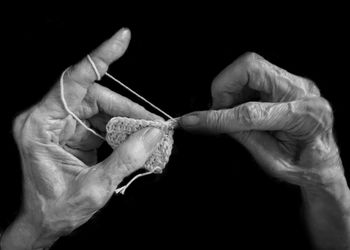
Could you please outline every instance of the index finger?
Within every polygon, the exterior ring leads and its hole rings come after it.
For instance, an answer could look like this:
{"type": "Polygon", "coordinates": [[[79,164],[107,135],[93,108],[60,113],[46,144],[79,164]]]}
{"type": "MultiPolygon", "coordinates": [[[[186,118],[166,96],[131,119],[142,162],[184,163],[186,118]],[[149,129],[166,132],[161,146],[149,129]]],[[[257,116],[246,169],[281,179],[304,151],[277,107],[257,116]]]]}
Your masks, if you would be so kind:
{"type": "Polygon", "coordinates": [[[68,107],[73,111],[80,106],[88,90],[93,84],[96,79],[97,81],[97,75],[93,67],[94,64],[100,76],[103,76],[107,71],[110,64],[122,56],[126,50],[130,40],[130,31],[127,29],[121,29],[109,39],[104,42],[90,54],[93,65],[86,56],[78,63],[70,67],[62,73],[60,81],[61,84],[56,84],[54,87],[45,98],[42,106],[49,110],[52,114],[52,111],[58,111],[58,116],[61,116],[66,113],[63,109],[61,96],[64,96],[68,107]]]}
{"type": "Polygon", "coordinates": [[[154,114],[147,110],[142,106],[119,94],[103,86],[96,83],[89,88],[87,95],[89,99],[93,100],[91,105],[97,105],[98,111],[108,115],[112,117],[117,116],[123,116],[137,119],[154,120],[163,120],[159,115],[154,114]]]}
{"type": "MultiPolygon", "coordinates": [[[[109,39],[102,43],[100,46],[90,53],[91,58],[93,61],[101,77],[107,72],[109,65],[121,57],[125,52],[127,48],[130,41],[130,31],[125,28],[121,29],[109,39]]],[[[92,65],[86,56],[78,63],[69,68],[69,74],[71,80],[81,84],[85,86],[85,85],[93,83],[95,80],[99,80],[92,65]]]]}
{"type": "Polygon", "coordinates": [[[212,89],[213,107],[214,109],[231,107],[244,102],[251,101],[253,97],[265,98],[264,101],[277,102],[283,102],[296,100],[302,97],[309,96],[319,96],[319,91],[315,85],[309,80],[292,74],[274,65],[255,53],[246,53],[236,60],[219,74],[214,80],[212,84],[212,89]]]}

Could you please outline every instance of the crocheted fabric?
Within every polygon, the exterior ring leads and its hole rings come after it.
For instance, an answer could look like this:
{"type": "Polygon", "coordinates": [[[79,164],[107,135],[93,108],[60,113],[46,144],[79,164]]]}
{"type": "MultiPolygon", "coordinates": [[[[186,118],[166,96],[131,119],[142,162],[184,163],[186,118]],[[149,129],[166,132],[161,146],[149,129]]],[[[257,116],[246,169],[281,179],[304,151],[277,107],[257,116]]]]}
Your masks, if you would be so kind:
{"type": "Polygon", "coordinates": [[[148,127],[153,127],[158,128],[162,130],[164,135],[160,142],[158,146],[143,167],[149,171],[157,173],[161,173],[168,161],[171,154],[173,142],[173,135],[174,129],[177,123],[171,120],[165,122],[161,121],[152,121],[139,119],[135,119],[124,117],[115,117],[110,120],[106,126],[106,139],[109,145],[114,149],[115,149],[122,143],[132,134],[136,132],[141,129],[148,127]]]}

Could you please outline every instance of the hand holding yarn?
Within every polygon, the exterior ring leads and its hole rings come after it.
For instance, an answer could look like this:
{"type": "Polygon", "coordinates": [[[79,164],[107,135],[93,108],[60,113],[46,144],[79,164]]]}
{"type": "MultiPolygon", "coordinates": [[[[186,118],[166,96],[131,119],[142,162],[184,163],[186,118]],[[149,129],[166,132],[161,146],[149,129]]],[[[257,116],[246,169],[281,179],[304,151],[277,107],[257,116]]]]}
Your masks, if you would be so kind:
{"type": "MultiPolygon", "coordinates": [[[[97,211],[106,204],[123,178],[143,166],[157,147],[164,133],[159,129],[150,127],[141,129],[131,135],[103,162],[97,163],[97,151],[103,141],[97,134],[105,135],[107,122],[113,117],[120,116],[138,119],[163,121],[160,117],[149,112],[139,105],[120,95],[96,83],[97,77],[95,71],[87,57],[77,64],[67,69],[61,77],[61,82],[64,86],[63,92],[59,81],[42,101],[18,116],[14,123],[14,135],[21,154],[24,180],[24,188],[23,209],[20,215],[10,228],[4,233],[3,242],[6,246],[32,246],[33,248],[48,247],[60,236],[70,232],[84,223],[97,211]],[[96,134],[90,132],[68,112],[62,102],[62,93],[66,104],[85,126],[93,128],[96,134]]],[[[122,29],[90,54],[100,75],[103,76],[111,63],[121,57],[127,48],[130,38],[130,30],[122,29]]]]}
{"type": "Polygon", "coordinates": [[[344,177],[338,149],[333,137],[333,113],[328,101],[322,97],[316,85],[310,80],[296,76],[274,65],[255,53],[247,53],[228,66],[212,83],[213,110],[189,113],[180,120],[182,127],[190,131],[205,131],[213,133],[226,133],[241,142],[253,155],[264,169],[274,176],[294,184],[304,187],[313,188],[336,183],[344,177]]]}
{"type": "Polygon", "coordinates": [[[298,185],[302,192],[307,223],[311,234],[315,249],[349,249],[350,243],[350,192],[339,153],[338,147],[333,136],[333,114],[332,109],[328,101],[322,97],[318,88],[312,81],[292,74],[274,65],[255,53],[247,53],[236,60],[219,74],[214,80],[211,88],[213,100],[212,110],[195,112],[188,114],[181,118],[179,123],[185,130],[215,133],[225,133],[237,140],[248,149],[263,169],[273,176],[290,183],[298,185]]]}

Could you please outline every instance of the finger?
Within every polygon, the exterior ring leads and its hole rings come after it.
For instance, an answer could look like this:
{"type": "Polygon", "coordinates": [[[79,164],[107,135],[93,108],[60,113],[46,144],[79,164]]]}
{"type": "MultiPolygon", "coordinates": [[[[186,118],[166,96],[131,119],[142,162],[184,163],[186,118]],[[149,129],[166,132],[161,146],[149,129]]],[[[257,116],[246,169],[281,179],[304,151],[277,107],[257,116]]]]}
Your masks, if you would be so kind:
{"type": "Polygon", "coordinates": [[[103,179],[110,179],[112,184],[111,187],[113,191],[117,186],[123,179],[125,177],[142,167],[151,155],[158,145],[164,133],[160,130],[155,128],[145,128],[135,133],[129,137],[127,141],[122,144],[106,159],[102,162],[96,167],[103,170],[103,179]]]}
{"type": "MultiPolygon", "coordinates": [[[[95,64],[99,73],[101,77],[105,74],[108,69],[109,65],[118,59],[123,55],[127,48],[130,41],[130,31],[126,28],[121,29],[109,39],[103,43],[96,49],[90,53],[91,58],[95,64]]],[[[78,63],[70,68],[68,74],[71,80],[79,83],[83,85],[90,84],[96,80],[97,80],[97,76],[89,60],[85,57],[78,63]]]]}
{"type": "Polygon", "coordinates": [[[261,130],[282,129],[288,121],[286,117],[291,115],[291,109],[289,103],[268,103],[250,102],[231,109],[214,110],[194,112],[182,117],[180,120],[180,124],[184,129],[215,133],[233,133],[242,131],[257,130],[261,130]]]}
{"type": "MultiPolygon", "coordinates": [[[[97,78],[97,76],[91,64],[85,56],[79,63],[70,67],[65,73],[61,75],[60,83],[62,82],[64,86],[64,97],[69,107],[74,111],[75,108],[80,105],[83,99],[86,95],[87,90],[97,78]]],[[[95,64],[100,75],[103,76],[111,63],[121,57],[127,48],[130,40],[130,31],[127,29],[121,29],[116,34],[106,41],[91,53],[91,57],[95,64]]],[[[49,93],[41,104],[44,109],[49,111],[54,116],[62,117],[62,96],[60,92],[62,88],[58,83],[49,93]]]]}
{"type": "Polygon", "coordinates": [[[249,76],[247,70],[249,67],[247,56],[243,55],[222,71],[214,80],[212,84],[211,91],[212,92],[213,104],[212,108],[216,109],[221,108],[227,108],[231,106],[240,102],[246,101],[245,95],[241,95],[242,90],[248,88],[243,88],[249,83],[249,76]]]}
{"type": "Polygon", "coordinates": [[[332,115],[330,106],[326,101],[320,98],[313,98],[304,100],[282,103],[272,103],[250,102],[231,109],[203,111],[191,113],[185,116],[180,119],[180,125],[187,130],[200,131],[214,133],[232,133],[244,131],[257,130],[271,131],[282,130],[290,133],[299,137],[310,136],[321,131],[324,131],[332,127],[332,115]]]}
{"type": "Polygon", "coordinates": [[[315,85],[310,80],[300,77],[294,75],[270,63],[260,56],[254,53],[247,53],[240,57],[220,73],[213,81],[212,86],[213,108],[215,109],[231,107],[238,104],[252,100],[252,96],[256,96],[258,94],[269,101],[278,102],[292,101],[307,96],[319,96],[319,91],[315,85]]]}
{"type": "Polygon", "coordinates": [[[111,90],[105,87],[98,84],[94,84],[88,91],[88,99],[94,100],[90,103],[93,105],[97,105],[98,113],[102,113],[107,115],[111,117],[120,116],[130,117],[135,119],[158,120],[163,120],[161,117],[150,112],[140,105],[123,96],[118,94],[111,90]]]}

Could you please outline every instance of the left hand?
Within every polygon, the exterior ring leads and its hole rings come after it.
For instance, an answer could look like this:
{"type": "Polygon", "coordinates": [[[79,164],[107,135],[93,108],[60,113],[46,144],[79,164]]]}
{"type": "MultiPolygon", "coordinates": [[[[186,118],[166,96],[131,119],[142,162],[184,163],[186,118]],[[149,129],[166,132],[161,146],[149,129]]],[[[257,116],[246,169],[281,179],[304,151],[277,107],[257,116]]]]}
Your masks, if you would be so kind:
{"type": "MultiPolygon", "coordinates": [[[[103,162],[97,163],[97,150],[104,141],[88,131],[64,110],[60,94],[60,86],[58,82],[42,101],[18,116],[14,123],[14,136],[21,155],[24,181],[24,193],[23,206],[20,214],[16,221],[6,231],[1,242],[3,249],[37,249],[50,246],[54,241],[62,235],[70,232],[84,223],[97,211],[106,204],[123,178],[143,166],[145,162],[152,153],[163,134],[157,129],[144,129],[134,134],[107,158],[103,162]]],[[[149,120],[162,119],[130,100],[94,82],[97,78],[89,60],[85,58],[77,64],[69,68],[64,77],[64,95],[70,109],[85,123],[101,134],[105,133],[105,126],[111,117],[118,116],[124,116],[149,120]]],[[[130,30],[122,29],[90,54],[102,77],[111,63],[121,57],[127,48],[130,38],[130,30]]]]}
{"type": "Polygon", "coordinates": [[[256,159],[262,168],[272,175],[280,179],[300,186],[304,198],[307,221],[315,248],[320,249],[349,249],[350,243],[350,192],[344,172],[338,149],[333,136],[333,113],[328,101],[323,98],[315,84],[309,80],[292,74],[272,64],[257,54],[247,53],[228,66],[212,83],[213,110],[194,112],[183,117],[180,122],[183,128],[192,131],[204,131],[210,133],[226,133],[234,138],[244,145],[256,159]]]}
{"type": "Polygon", "coordinates": [[[323,98],[315,84],[309,80],[292,74],[270,63],[255,53],[247,53],[235,61],[219,74],[212,84],[213,110],[194,112],[181,117],[180,124],[184,129],[191,131],[204,131],[210,133],[226,133],[241,142],[251,153],[265,170],[276,177],[291,183],[307,188],[321,189],[337,183],[344,183],[344,175],[337,145],[334,140],[332,131],[333,121],[333,113],[328,101],[323,98]]]}

